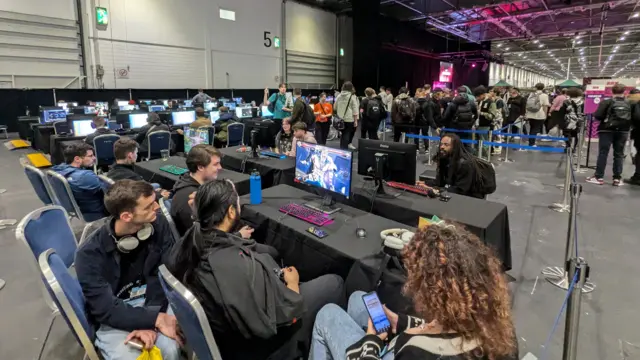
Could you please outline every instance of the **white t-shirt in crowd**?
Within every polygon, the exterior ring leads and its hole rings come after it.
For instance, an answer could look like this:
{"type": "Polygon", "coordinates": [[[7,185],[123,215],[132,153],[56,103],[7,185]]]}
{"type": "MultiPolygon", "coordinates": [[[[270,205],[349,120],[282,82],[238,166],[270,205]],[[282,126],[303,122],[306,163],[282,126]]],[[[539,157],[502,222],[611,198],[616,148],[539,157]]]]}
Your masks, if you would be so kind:
{"type": "Polygon", "coordinates": [[[549,98],[548,95],[539,90],[535,92],[539,95],[539,98],[541,107],[539,111],[534,113],[527,110],[526,113],[526,118],[529,119],[546,120],[547,116],[547,111],[550,106],[549,98]]]}

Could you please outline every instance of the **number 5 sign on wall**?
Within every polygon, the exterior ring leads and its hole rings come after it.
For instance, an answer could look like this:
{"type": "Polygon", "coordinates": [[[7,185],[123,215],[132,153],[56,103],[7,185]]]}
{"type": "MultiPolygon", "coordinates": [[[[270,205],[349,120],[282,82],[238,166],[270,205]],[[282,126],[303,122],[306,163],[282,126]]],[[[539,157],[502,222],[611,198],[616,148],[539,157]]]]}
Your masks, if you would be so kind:
{"type": "Polygon", "coordinates": [[[273,39],[270,37],[271,33],[265,30],[263,40],[264,38],[264,46],[268,48],[271,47],[280,48],[280,41],[279,37],[273,37],[273,39]]]}

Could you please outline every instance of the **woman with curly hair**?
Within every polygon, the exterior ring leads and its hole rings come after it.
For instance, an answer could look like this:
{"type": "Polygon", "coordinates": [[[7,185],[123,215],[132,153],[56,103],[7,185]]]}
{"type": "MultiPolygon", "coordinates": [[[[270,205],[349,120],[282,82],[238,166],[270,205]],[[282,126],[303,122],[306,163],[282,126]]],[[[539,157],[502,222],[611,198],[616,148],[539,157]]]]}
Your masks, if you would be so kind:
{"type": "Polygon", "coordinates": [[[451,360],[495,360],[518,359],[517,345],[511,316],[510,299],[501,263],[487,246],[461,226],[443,222],[419,230],[403,251],[403,261],[408,275],[403,291],[413,302],[417,317],[394,313],[385,307],[385,312],[391,324],[391,333],[376,334],[362,299],[364,292],[354,292],[350,297],[347,313],[335,304],[327,305],[318,313],[314,327],[310,360],[342,359],[353,360],[409,360],[413,359],[428,360],[444,359],[451,360]]]}

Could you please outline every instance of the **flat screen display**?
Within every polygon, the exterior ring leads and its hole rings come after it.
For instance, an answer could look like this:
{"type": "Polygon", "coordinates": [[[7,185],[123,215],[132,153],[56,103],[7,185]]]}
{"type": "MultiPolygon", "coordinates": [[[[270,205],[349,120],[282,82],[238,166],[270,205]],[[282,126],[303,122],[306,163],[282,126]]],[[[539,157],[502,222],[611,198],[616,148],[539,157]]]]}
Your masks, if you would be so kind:
{"type": "Polygon", "coordinates": [[[95,130],[92,126],[92,120],[76,120],[72,122],[73,130],[73,132],[75,136],[86,136],[94,132],[95,130]]]}
{"type": "Polygon", "coordinates": [[[246,107],[237,107],[235,111],[236,113],[236,117],[240,119],[252,118],[252,107],[248,107],[244,106],[246,107]]]}
{"type": "Polygon", "coordinates": [[[201,144],[210,144],[210,134],[208,128],[200,129],[195,129],[185,126],[184,129],[184,152],[187,153],[191,150],[192,147],[201,144]]]}
{"type": "Polygon", "coordinates": [[[219,111],[211,111],[210,114],[210,118],[212,122],[213,123],[215,123],[218,119],[219,121],[220,115],[219,111]]]}
{"type": "Polygon", "coordinates": [[[129,118],[130,126],[131,129],[137,129],[142,127],[147,124],[147,120],[148,114],[141,113],[143,114],[129,114],[129,118]]]}
{"type": "Polygon", "coordinates": [[[172,124],[175,126],[187,125],[190,124],[195,121],[195,111],[179,111],[175,112],[172,112],[172,124]]]}
{"type": "Polygon", "coordinates": [[[51,109],[49,110],[43,110],[42,113],[41,122],[44,123],[52,122],[57,121],[62,121],[66,120],[67,112],[63,109],[51,109]]]}
{"type": "Polygon", "coordinates": [[[304,142],[297,142],[296,149],[295,174],[294,179],[295,183],[300,183],[319,188],[342,195],[348,199],[350,197],[352,170],[352,152],[304,142]]]}

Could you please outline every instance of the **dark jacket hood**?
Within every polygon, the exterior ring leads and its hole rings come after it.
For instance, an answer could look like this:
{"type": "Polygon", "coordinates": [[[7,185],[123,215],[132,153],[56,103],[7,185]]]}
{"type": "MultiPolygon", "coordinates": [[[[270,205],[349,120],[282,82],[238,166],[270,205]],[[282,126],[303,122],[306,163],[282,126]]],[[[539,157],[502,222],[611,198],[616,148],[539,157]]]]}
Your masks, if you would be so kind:
{"type": "Polygon", "coordinates": [[[181,175],[174,185],[173,190],[174,193],[180,190],[191,187],[195,189],[192,190],[196,192],[200,185],[193,177],[191,177],[190,173],[186,173],[181,175]]]}
{"type": "Polygon", "coordinates": [[[453,99],[453,103],[454,103],[459,106],[462,105],[469,103],[469,100],[465,93],[464,97],[463,95],[459,95],[457,96],[453,99]]]}

